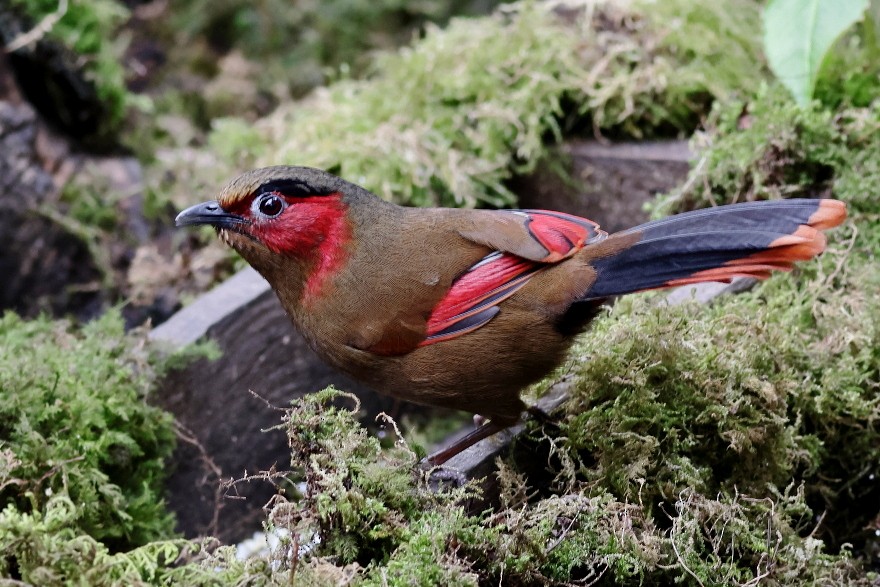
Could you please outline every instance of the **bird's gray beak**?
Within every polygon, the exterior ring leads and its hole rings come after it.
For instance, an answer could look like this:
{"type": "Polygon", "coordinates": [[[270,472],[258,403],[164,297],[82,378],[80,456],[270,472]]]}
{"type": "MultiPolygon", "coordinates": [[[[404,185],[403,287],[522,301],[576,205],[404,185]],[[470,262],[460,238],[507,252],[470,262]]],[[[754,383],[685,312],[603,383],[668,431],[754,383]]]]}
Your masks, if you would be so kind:
{"type": "Polygon", "coordinates": [[[176,227],[181,227],[195,225],[210,225],[218,228],[239,229],[241,225],[246,223],[245,219],[238,215],[229,213],[224,210],[217,201],[208,201],[190,207],[179,213],[175,220],[176,227]]]}

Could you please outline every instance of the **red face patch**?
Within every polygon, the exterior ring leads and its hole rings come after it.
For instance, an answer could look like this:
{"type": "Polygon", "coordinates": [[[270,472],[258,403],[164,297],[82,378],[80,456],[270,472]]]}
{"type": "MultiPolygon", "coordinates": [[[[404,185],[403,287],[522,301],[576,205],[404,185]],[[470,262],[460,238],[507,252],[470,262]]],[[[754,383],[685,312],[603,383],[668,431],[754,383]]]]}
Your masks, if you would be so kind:
{"type": "Polygon", "coordinates": [[[291,197],[275,192],[286,203],[286,207],[276,218],[265,218],[252,210],[251,202],[244,203],[234,212],[246,217],[251,221],[248,231],[274,253],[300,259],[309,263],[310,271],[305,286],[304,303],[319,296],[328,279],[340,269],[347,257],[347,245],[351,238],[351,228],[346,216],[347,207],[343,202],[339,193],[305,197],[291,197]]]}

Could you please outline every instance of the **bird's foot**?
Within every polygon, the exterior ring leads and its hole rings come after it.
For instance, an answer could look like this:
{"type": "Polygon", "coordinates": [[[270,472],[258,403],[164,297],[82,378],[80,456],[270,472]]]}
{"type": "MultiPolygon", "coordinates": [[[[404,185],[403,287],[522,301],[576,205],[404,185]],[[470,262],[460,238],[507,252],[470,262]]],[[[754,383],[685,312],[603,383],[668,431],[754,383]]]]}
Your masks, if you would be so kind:
{"type": "MultiPolygon", "coordinates": [[[[432,492],[438,492],[447,489],[457,489],[466,485],[469,480],[467,476],[461,472],[453,469],[448,469],[441,466],[435,466],[430,469],[427,480],[428,486],[432,492]]],[[[426,461],[422,461],[423,466],[426,461]]]]}
{"type": "Polygon", "coordinates": [[[529,406],[526,410],[530,417],[536,421],[542,424],[555,424],[558,419],[540,408],[536,406],[529,406]]]}

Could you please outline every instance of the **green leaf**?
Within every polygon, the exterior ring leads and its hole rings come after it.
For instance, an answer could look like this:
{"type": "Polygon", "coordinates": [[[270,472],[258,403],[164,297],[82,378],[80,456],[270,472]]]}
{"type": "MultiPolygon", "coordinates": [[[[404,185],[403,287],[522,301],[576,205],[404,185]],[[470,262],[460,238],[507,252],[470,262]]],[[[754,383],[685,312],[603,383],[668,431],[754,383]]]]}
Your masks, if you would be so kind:
{"type": "Polygon", "coordinates": [[[764,45],[769,65],[776,76],[788,89],[800,105],[807,104],[812,97],[821,64],[825,56],[837,38],[864,15],[869,0],[770,0],[764,12],[764,45]]]}

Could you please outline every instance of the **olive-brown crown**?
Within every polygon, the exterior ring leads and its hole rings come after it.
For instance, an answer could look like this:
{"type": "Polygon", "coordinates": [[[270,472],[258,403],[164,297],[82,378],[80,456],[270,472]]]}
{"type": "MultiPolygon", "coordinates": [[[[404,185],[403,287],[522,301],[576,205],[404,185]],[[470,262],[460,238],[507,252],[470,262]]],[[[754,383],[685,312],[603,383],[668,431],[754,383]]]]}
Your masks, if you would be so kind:
{"type": "Polygon", "coordinates": [[[319,169],[297,166],[272,166],[249,171],[232,180],[222,188],[217,199],[222,208],[227,209],[233,208],[260,193],[276,191],[288,196],[299,196],[304,197],[349,191],[351,184],[331,174],[319,169]]]}

